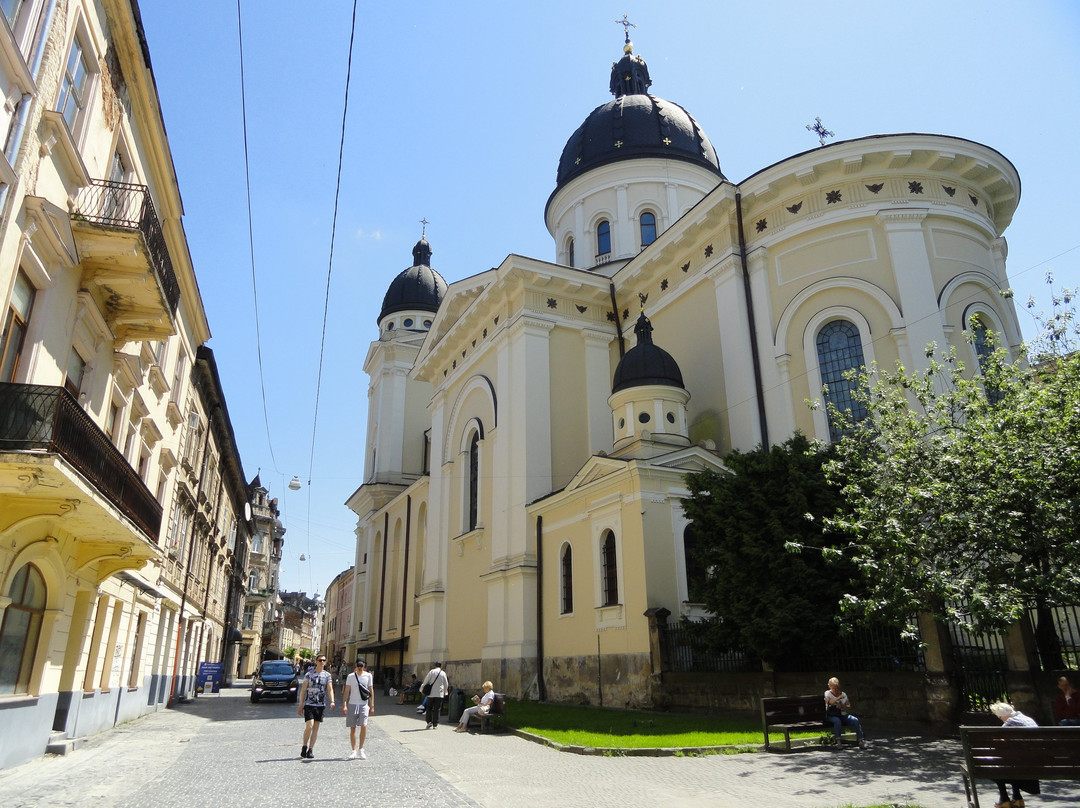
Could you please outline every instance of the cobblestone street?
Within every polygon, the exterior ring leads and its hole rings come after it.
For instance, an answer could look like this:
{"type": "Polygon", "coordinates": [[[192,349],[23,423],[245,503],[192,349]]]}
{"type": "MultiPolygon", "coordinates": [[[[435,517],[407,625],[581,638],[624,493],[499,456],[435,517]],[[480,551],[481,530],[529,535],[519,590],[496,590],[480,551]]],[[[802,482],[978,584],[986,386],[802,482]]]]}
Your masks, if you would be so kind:
{"type": "MultiPolygon", "coordinates": [[[[302,728],[295,705],[278,703],[249,704],[246,690],[234,689],[176,709],[156,713],[93,738],[67,757],[46,757],[0,773],[0,803],[7,808],[50,806],[99,806],[174,808],[242,808],[280,804],[412,806],[530,806],[550,804],[584,808],[634,808],[638,806],[764,806],[780,808],[830,808],[844,804],[913,803],[928,808],[964,808],[958,765],[959,747],[957,741],[913,736],[875,740],[868,749],[833,752],[817,749],[787,755],[748,754],[695,757],[600,757],[562,753],[511,735],[459,735],[448,724],[428,732],[410,704],[402,708],[379,697],[366,745],[369,760],[347,760],[348,734],[340,713],[325,721],[312,762],[298,759],[302,728]]],[[[1080,785],[1046,782],[1043,796],[1029,800],[1029,806],[1056,808],[1080,805],[1080,785]]],[[[994,804],[992,783],[986,782],[986,804],[994,804]]]]}

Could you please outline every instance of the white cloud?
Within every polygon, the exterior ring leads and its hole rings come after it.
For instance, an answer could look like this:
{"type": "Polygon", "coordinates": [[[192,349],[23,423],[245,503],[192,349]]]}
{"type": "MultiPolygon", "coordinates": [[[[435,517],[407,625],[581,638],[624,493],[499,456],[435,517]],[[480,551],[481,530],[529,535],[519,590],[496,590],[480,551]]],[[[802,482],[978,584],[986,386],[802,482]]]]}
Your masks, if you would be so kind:
{"type": "Polygon", "coordinates": [[[380,230],[367,231],[362,228],[358,228],[356,231],[356,237],[361,240],[367,239],[377,241],[382,241],[383,236],[380,230]]]}

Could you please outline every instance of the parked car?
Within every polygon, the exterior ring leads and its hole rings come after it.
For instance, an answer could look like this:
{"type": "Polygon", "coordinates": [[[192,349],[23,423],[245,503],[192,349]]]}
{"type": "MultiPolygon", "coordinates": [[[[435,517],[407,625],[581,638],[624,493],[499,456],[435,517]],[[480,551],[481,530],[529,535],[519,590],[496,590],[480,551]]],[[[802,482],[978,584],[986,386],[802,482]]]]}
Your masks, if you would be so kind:
{"type": "Polygon", "coordinates": [[[283,697],[294,703],[298,700],[299,682],[298,676],[291,663],[283,660],[262,662],[252,679],[250,699],[251,703],[257,703],[260,699],[270,697],[283,697]]]}

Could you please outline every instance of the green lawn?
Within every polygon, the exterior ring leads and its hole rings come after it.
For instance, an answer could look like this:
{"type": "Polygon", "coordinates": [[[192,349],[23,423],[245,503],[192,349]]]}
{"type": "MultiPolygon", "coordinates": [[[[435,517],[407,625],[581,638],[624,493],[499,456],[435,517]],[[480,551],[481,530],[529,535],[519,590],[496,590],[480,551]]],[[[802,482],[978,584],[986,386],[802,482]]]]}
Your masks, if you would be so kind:
{"type": "MultiPolygon", "coordinates": [[[[560,744],[615,749],[658,748],[688,748],[749,745],[760,745],[764,741],[759,720],[748,719],[608,709],[595,707],[560,705],[527,701],[513,701],[507,704],[508,720],[511,726],[543,737],[560,744]]],[[[792,733],[792,737],[807,738],[821,737],[821,732],[792,733]]],[[[783,742],[783,733],[771,733],[771,740],[783,742]]]]}

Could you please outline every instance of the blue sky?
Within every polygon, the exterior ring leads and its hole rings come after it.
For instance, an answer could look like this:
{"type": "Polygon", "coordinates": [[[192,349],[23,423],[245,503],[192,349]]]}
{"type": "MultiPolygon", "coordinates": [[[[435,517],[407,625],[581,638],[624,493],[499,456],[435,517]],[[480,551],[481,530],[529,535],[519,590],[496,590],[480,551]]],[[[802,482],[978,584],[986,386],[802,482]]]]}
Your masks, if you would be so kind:
{"type": "Polygon", "coordinates": [[[1031,294],[1046,304],[1045,270],[1052,267],[1060,284],[1080,284],[1080,229],[1075,225],[1080,165],[1080,5],[1072,0],[892,2],[775,2],[760,4],[680,0],[627,6],[553,0],[541,4],[428,2],[359,4],[317,426],[315,400],[352,6],[347,0],[294,3],[260,0],[242,2],[255,268],[269,429],[263,420],[249,251],[236,3],[222,0],[142,0],[142,14],[186,213],[184,222],[241,455],[249,478],[257,471],[281,501],[287,527],[282,588],[324,592],[333,576],[353,563],[355,518],[342,504],[361,482],[367,382],[362,366],[386,287],[408,265],[424,217],[435,267],[449,283],[498,265],[511,252],[551,260],[555,253],[542,216],[565,140],[593,108],[607,101],[610,64],[621,55],[623,12],[638,26],[630,35],[651,69],[652,93],[685,106],[711,137],[726,176],[736,182],[817,142],[804,127],[817,116],[841,139],[901,131],[947,134],[985,143],[1011,159],[1022,177],[1022,200],[1006,236],[1021,324],[1031,333],[1024,303],[1031,294]],[[297,493],[284,487],[294,474],[305,482],[297,493]]]}

